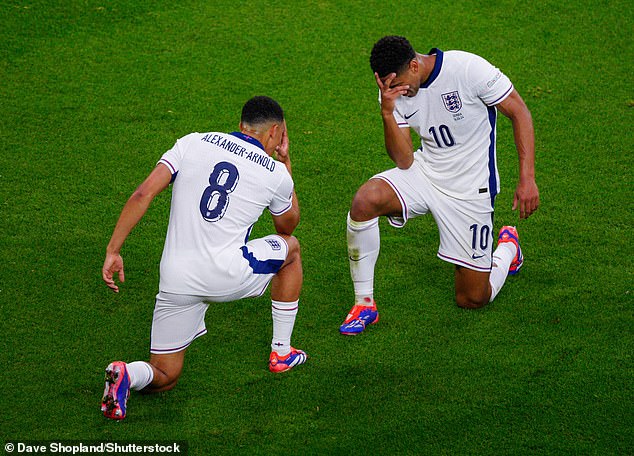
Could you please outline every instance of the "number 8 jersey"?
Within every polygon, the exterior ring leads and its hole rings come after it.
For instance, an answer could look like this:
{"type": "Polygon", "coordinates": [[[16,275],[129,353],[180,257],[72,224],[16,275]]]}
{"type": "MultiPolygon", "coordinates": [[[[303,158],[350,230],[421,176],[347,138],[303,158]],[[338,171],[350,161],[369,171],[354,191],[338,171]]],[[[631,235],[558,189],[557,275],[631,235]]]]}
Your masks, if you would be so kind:
{"type": "Polygon", "coordinates": [[[173,147],[158,162],[171,169],[173,185],[169,224],[161,262],[160,291],[171,293],[206,296],[217,296],[229,294],[239,289],[249,264],[242,256],[241,248],[247,241],[251,228],[266,208],[274,215],[281,215],[292,207],[293,181],[285,166],[268,155],[256,139],[238,132],[229,134],[212,132],[191,134],[179,139],[173,147]]]}
{"type": "Polygon", "coordinates": [[[417,153],[420,165],[435,187],[450,196],[460,199],[477,199],[490,198],[493,205],[495,196],[499,191],[499,179],[496,161],[496,123],[497,111],[494,105],[499,103],[511,94],[514,86],[507,77],[482,57],[462,51],[443,51],[433,49],[429,52],[436,55],[435,65],[431,74],[421,86],[416,96],[398,98],[395,105],[394,117],[400,127],[412,127],[421,138],[421,148],[417,153]]]}

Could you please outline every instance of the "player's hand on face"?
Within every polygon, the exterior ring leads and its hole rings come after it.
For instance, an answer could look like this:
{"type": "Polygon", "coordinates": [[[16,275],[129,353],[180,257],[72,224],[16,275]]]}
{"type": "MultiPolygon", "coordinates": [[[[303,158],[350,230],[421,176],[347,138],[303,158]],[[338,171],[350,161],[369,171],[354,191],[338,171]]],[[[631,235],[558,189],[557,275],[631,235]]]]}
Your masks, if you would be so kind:
{"type": "Polygon", "coordinates": [[[285,120],[282,125],[282,138],[280,144],[276,148],[277,160],[284,162],[288,159],[289,153],[289,142],[287,128],[285,120]]]}
{"type": "Polygon", "coordinates": [[[107,286],[115,292],[119,293],[119,288],[116,284],[114,280],[114,273],[118,272],[118,278],[121,283],[125,281],[123,261],[121,256],[119,254],[115,254],[107,253],[102,270],[102,277],[107,286]]]}
{"type": "Polygon", "coordinates": [[[533,180],[529,182],[522,182],[518,183],[514,196],[514,200],[512,209],[515,210],[519,208],[520,214],[520,219],[526,219],[539,208],[539,193],[537,185],[533,180]]]}
{"type": "Polygon", "coordinates": [[[381,93],[381,106],[384,113],[391,113],[393,112],[396,99],[401,96],[406,95],[410,85],[400,85],[391,87],[393,82],[396,77],[396,73],[392,73],[387,76],[383,82],[377,73],[375,73],[375,78],[381,93]]]}

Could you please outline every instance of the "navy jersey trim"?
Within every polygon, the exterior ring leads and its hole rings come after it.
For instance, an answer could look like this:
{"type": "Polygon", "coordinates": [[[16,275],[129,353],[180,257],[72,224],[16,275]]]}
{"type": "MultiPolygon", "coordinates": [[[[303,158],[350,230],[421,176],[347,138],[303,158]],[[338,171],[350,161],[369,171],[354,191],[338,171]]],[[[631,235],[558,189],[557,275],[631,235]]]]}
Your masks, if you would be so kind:
{"type": "Polygon", "coordinates": [[[433,70],[427,80],[422,83],[420,87],[423,88],[428,88],[437,78],[441,70],[443,61],[444,53],[440,49],[436,48],[432,48],[428,54],[429,55],[436,55],[436,59],[433,70]]]}
{"type": "Polygon", "coordinates": [[[252,137],[241,132],[231,132],[230,134],[258,147],[263,150],[264,150],[264,148],[262,144],[256,139],[252,137]]]}
{"type": "Polygon", "coordinates": [[[244,244],[246,244],[249,240],[252,230],[255,224],[254,222],[248,229],[245,237],[244,244]]]}
{"type": "Polygon", "coordinates": [[[490,133],[490,141],[488,155],[489,161],[488,165],[489,171],[489,187],[492,209],[494,208],[495,200],[497,193],[496,161],[495,150],[497,109],[494,107],[487,107],[489,123],[491,128],[490,133]]]}

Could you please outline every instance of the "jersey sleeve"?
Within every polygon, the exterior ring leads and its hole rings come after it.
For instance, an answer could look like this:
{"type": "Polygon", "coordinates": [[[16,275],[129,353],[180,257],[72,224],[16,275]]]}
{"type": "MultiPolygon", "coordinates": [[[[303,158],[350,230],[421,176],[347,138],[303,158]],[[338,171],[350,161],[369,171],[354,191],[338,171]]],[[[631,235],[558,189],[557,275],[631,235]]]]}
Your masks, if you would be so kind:
{"type": "Polygon", "coordinates": [[[162,155],[157,164],[161,163],[168,167],[168,168],[172,174],[172,181],[174,180],[180,168],[181,163],[186,149],[187,148],[186,144],[191,138],[192,134],[184,137],[177,140],[173,147],[162,155]]]}
{"type": "Polygon", "coordinates": [[[508,77],[482,57],[474,56],[468,67],[469,79],[475,83],[474,88],[476,95],[488,106],[492,106],[501,102],[510,95],[513,89],[513,85],[508,77]]]}
{"type": "Polygon", "coordinates": [[[277,216],[281,215],[291,209],[292,205],[292,198],[294,187],[294,183],[289,173],[284,169],[284,174],[279,186],[273,195],[269,208],[272,215],[277,216]]]}

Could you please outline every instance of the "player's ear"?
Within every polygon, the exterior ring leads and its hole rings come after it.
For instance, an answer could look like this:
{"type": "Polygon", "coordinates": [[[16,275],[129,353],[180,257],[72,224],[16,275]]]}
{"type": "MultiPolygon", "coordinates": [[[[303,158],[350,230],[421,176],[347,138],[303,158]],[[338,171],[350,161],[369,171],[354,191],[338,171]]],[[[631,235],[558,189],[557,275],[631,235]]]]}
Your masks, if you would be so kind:
{"type": "Polygon", "coordinates": [[[410,71],[411,69],[413,73],[418,73],[419,67],[419,63],[417,59],[415,58],[410,61],[409,65],[410,71]]]}
{"type": "Polygon", "coordinates": [[[280,128],[281,128],[281,125],[277,123],[272,123],[270,127],[268,132],[271,139],[275,138],[278,133],[280,128]]]}

